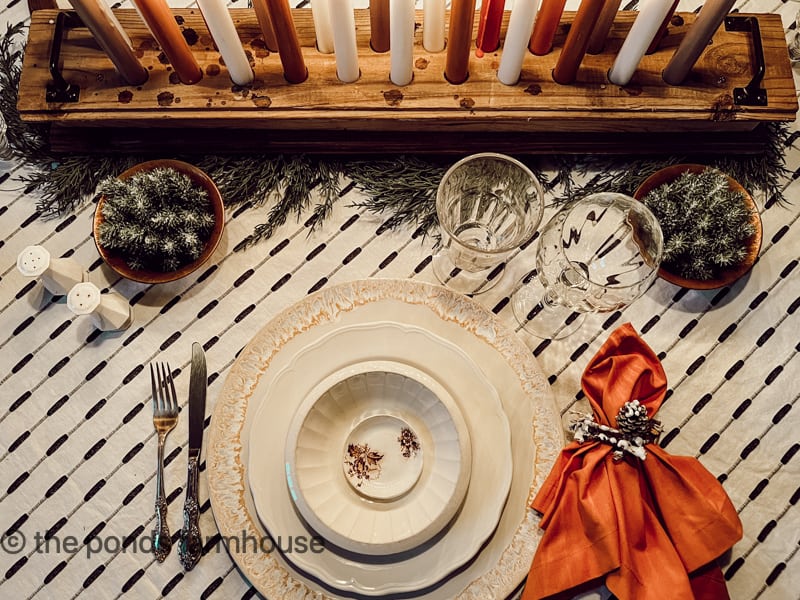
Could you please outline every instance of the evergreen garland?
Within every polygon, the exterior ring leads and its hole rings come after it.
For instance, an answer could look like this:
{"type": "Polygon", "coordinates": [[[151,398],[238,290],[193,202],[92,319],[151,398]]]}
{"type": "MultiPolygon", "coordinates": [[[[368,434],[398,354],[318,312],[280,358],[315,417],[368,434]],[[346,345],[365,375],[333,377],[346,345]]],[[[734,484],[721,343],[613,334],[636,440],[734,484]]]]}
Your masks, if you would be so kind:
{"type": "MultiPolygon", "coordinates": [[[[238,248],[243,248],[267,238],[292,214],[297,216],[312,207],[313,197],[318,196],[310,222],[310,231],[320,225],[340,198],[347,177],[365,197],[353,204],[387,218],[387,227],[414,226],[423,234],[436,234],[435,193],[442,175],[455,160],[443,161],[401,156],[376,160],[351,160],[347,162],[299,155],[286,156],[262,155],[214,155],[208,156],[60,155],[50,151],[47,141],[49,128],[47,124],[23,122],[16,109],[24,48],[22,42],[26,25],[8,26],[6,35],[0,40],[0,108],[8,125],[7,138],[15,156],[33,168],[31,174],[17,177],[27,184],[27,192],[37,192],[37,209],[43,217],[61,217],[96,197],[97,185],[105,179],[115,177],[135,164],[153,158],[177,158],[196,164],[215,181],[227,205],[265,210],[265,219],[238,248]]],[[[523,157],[523,161],[539,178],[545,190],[555,193],[555,203],[601,191],[615,191],[631,195],[645,178],[662,167],[680,162],[705,163],[728,172],[752,193],[761,189],[772,203],[785,201],[780,183],[786,172],[783,155],[788,139],[788,127],[783,124],[768,124],[772,144],[764,154],[751,156],[697,156],[665,157],[579,156],[523,157]],[[596,173],[588,182],[579,185],[576,181],[590,171],[596,173]],[[544,174],[545,168],[556,171],[551,180],[544,174]]]]}
{"type": "Polygon", "coordinates": [[[98,244],[124,259],[130,269],[163,272],[171,272],[199,258],[205,248],[215,223],[213,208],[206,190],[196,185],[188,176],[170,168],[159,168],[149,171],[141,171],[124,180],[111,177],[99,183],[98,192],[104,197],[100,209],[103,218],[98,229],[98,244]]]}
{"type": "Polygon", "coordinates": [[[720,171],[713,169],[706,169],[699,173],[684,172],[673,181],[657,186],[644,197],[643,201],[658,219],[664,236],[664,248],[662,264],[668,271],[690,279],[708,280],[718,277],[722,270],[737,266],[747,255],[747,242],[754,234],[753,213],[742,193],[729,187],[728,177],[720,171]]]}

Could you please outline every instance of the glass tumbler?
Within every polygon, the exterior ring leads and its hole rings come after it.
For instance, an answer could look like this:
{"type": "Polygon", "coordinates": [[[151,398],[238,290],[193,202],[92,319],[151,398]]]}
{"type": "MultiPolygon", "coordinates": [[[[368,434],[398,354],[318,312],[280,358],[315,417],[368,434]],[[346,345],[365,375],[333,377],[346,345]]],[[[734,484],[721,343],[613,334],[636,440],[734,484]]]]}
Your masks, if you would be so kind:
{"type": "Polygon", "coordinates": [[[439,185],[436,198],[436,208],[442,239],[442,247],[433,258],[432,267],[437,279],[449,288],[470,295],[487,291],[501,280],[505,259],[517,248],[532,237],[542,218],[544,203],[542,188],[534,174],[524,165],[516,159],[498,153],[481,153],[468,156],[454,164],[444,175],[439,185]]]}

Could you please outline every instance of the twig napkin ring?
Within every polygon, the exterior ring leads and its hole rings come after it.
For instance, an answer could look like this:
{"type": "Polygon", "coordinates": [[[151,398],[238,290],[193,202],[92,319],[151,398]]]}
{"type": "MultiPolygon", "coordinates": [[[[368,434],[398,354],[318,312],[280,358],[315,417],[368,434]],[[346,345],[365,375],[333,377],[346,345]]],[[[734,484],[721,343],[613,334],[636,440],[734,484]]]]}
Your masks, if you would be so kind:
{"type": "Polygon", "coordinates": [[[592,415],[574,412],[582,417],[572,421],[569,428],[573,435],[574,440],[581,444],[587,441],[600,441],[614,446],[613,461],[622,460],[625,451],[642,460],[646,459],[646,452],[645,445],[655,442],[663,429],[660,421],[647,418],[647,408],[636,399],[624,403],[618,412],[616,418],[618,428],[607,426],[595,421],[592,415]]]}

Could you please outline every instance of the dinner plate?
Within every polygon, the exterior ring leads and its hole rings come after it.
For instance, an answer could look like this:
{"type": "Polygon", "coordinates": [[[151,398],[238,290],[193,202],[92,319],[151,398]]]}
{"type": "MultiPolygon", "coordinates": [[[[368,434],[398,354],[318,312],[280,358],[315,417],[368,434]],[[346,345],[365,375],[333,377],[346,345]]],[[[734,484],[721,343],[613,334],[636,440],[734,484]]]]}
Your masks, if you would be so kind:
{"type": "MultiPolygon", "coordinates": [[[[311,527],[329,541],[346,550],[364,554],[391,554],[409,550],[430,539],[448,524],[462,504],[469,482],[472,462],[470,436],[467,425],[452,395],[439,383],[420,370],[396,361],[366,361],[340,369],[316,385],[297,409],[289,425],[285,448],[286,481],[294,504],[311,527]]],[[[266,511],[262,503],[271,501],[273,482],[266,478],[249,478],[255,503],[260,514],[266,511]]],[[[250,465],[260,469],[261,439],[250,437],[250,465]]],[[[262,409],[265,399],[254,417],[254,429],[272,429],[262,409]]],[[[318,367],[323,363],[303,352],[306,362],[318,367]]],[[[327,345],[338,344],[334,334],[327,341],[327,345]]],[[[325,347],[316,346],[318,352],[325,353],[325,347]]]]}
{"type": "MultiPolygon", "coordinates": [[[[254,551],[253,546],[234,543],[240,538],[260,540],[267,535],[256,514],[245,475],[252,412],[247,409],[258,386],[288,363],[293,355],[309,343],[309,335],[314,338],[351,323],[366,323],[390,319],[424,328],[463,349],[484,372],[499,394],[509,419],[514,460],[513,477],[508,499],[494,533],[471,561],[432,588],[420,590],[411,596],[428,600],[506,598],[526,576],[541,534],[537,516],[528,504],[545,479],[563,443],[562,425],[546,380],[526,346],[497,316],[468,298],[438,286],[406,280],[385,280],[371,279],[338,285],[312,294],[275,316],[240,353],[225,380],[215,405],[209,429],[206,460],[210,500],[220,533],[240,571],[265,597],[309,599],[353,597],[332,590],[322,582],[289,566],[283,554],[273,551],[254,551]]],[[[427,565],[426,570],[435,570],[437,565],[427,565]]]]}
{"type": "MultiPolygon", "coordinates": [[[[371,596],[411,592],[430,586],[471,559],[496,527],[509,490],[512,472],[509,423],[495,389],[477,365],[459,348],[422,328],[397,322],[375,319],[364,323],[342,323],[297,351],[287,366],[280,370],[253,394],[252,402],[257,406],[251,427],[258,434],[250,436],[248,480],[253,492],[257,513],[271,534],[286,539],[290,536],[309,535],[306,526],[294,511],[287,486],[275,484],[284,477],[283,444],[296,405],[291,403],[292,394],[303,398],[319,379],[366,360],[400,361],[421,371],[447,389],[458,401],[470,432],[472,455],[471,475],[467,495],[458,515],[445,534],[414,551],[393,556],[390,566],[386,561],[369,561],[363,556],[349,556],[328,547],[324,553],[291,553],[286,556],[288,561],[336,589],[371,596]]],[[[412,508],[420,494],[405,496],[393,505],[396,512],[412,508]]]]}

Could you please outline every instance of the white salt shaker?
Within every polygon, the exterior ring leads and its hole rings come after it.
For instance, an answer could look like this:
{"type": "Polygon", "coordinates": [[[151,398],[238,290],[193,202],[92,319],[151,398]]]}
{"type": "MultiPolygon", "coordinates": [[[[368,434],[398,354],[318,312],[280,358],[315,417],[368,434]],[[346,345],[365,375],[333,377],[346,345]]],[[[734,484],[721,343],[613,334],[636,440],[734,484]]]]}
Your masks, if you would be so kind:
{"type": "Polygon", "coordinates": [[[78,262],[70,258],[51,258],[50,254],[42,245],[27,246],[17,257],[17,269],[25,276],[38,278],[36,288],[31,292],[30,300],[33,305],[38,308],[42,307],[47,301],[45,291],[55,296],[64,295],[77,283],[88,281],[88,273],[78,262]]]}
{"type": "Polygon", "coordinates": [[[82,282],[74,285],[69,292],[67,298],[67,306],[77,315],[89,315],[95,327],[103,331],[115,331],[127,329],[133,321],[133,311],[127,300],[119,294],[112,292],[101,294],[99,288],[92,282],[82,282]]]}

